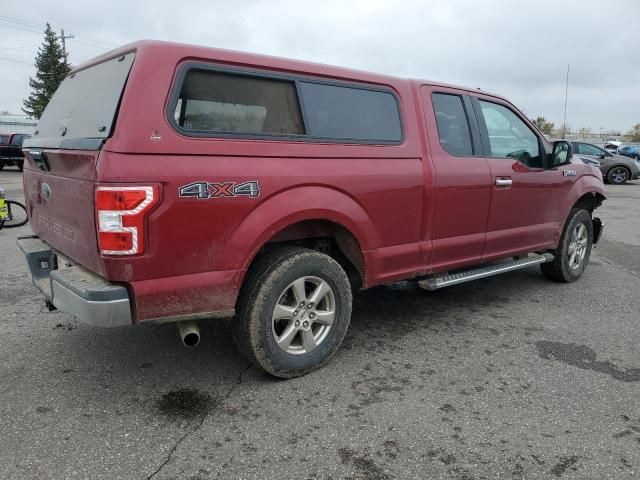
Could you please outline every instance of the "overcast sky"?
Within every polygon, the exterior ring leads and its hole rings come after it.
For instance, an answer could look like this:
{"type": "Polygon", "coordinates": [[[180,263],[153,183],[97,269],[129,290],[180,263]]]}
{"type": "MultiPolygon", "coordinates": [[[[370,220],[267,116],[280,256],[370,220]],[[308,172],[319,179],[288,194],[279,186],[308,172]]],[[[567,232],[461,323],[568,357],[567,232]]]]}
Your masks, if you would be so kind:
{"type": "Polygon", "coordinates": [[[28,77],[34,73],[33,60],[43,35],[44,22],[77,35],[67,41],[71,63],[77,64],[114,47],[143,38],[169,40],[276,55],[396,75],[423,78],[475,87],[507,96],[530,117],[541,115],[560,126],[562,122],[566,68],[570,64],[567,122],[573,129],[588,127],[595,133],[612,129],[626,131],[640,120],[640,0],[576,1],[451,0],[447,1],[378,0],[306,1],[266,0],[134,1],[114,0],[95,2],[85,0],[45,1],[3,0],[0,15],[0,109],[19,114],[23,99],[29,95],[28,77]]]}

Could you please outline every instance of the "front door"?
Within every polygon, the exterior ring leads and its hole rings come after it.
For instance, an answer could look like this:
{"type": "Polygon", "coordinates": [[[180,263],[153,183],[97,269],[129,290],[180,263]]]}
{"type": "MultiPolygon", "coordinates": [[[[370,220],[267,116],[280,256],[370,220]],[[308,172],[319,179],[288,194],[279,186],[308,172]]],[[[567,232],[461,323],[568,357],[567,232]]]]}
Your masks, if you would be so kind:
{"type": "Polygon", "coordinates": [[[563,185],[571,181],[559,170],[547,169],[548,146],[528,124],[517,110],[507,103],[494,98],[479,96],[472,99],[491,174],[491,204],[487,228],[486,242],[483,254],[483,261],[490,261],[494,259],[542,250],[552,247],[556,243],[564,221],[561,217],[561,196],[564,191],[563,185]]]}

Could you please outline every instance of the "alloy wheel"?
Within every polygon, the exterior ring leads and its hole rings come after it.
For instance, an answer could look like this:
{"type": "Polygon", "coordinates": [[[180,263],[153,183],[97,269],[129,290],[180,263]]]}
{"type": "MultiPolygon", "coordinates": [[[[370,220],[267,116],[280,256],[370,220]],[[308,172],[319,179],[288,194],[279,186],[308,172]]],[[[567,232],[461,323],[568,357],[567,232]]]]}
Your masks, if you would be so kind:
{"type": "Polygon", "coordinates": [[[287,353],[297,355],[309,353],[317,348],[327,337],[332,327],[335,317],[336,304],[334,292],[326,281],[318,277],[306,276],[298,279],[291,283],[281,294],[274,308],[272,316],[272,330],[276,343],[281,350],[287,353]]]}
{"type": "Polygon", "coordinates": [[[611,171],[610,176],[610,178],[613,183],[617,184],[624,183],[627,179],[627,172],[625,168],[621,167],[616,167],[611,171]]]}
{"type": "Polygon", "coordinates": [[[578,269],[582,264],[586,255],[588,243],[588,236],[587,229],[583,223],[579,223],[573,231],[572,237],[568,249],[569,267],[573,270],[578,269]]]}

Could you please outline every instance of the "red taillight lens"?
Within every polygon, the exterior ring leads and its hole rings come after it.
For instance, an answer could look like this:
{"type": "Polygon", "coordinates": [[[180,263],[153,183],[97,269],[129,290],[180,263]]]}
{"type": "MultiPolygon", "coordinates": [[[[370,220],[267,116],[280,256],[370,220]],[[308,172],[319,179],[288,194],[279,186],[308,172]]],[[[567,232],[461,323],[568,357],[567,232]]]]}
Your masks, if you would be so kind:
{"type": "Polygon", "coordinates": [[[95,200],[98,238],[100,253],[106,255],[129,255],[142,253],[144,249],[144,220],[146,215],[159,200],[159,186],[137,186],[133,187],[99,186],[96,190],[95,200]]]}
{"type": "Polygon", "coordinates": [[[101,190],[105,187],[99,187],[96,192],[96,208],[99,210],[132,210],[142,203],[146,198],[146,191],[142,190],[115,191],[111,190],[101,190]]]}

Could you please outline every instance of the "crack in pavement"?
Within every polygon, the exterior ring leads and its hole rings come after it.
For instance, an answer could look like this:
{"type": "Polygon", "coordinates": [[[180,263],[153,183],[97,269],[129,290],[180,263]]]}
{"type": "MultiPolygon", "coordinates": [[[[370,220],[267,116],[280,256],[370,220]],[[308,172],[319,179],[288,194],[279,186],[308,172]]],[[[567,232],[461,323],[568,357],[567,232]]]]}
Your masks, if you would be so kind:
{"type": "Polygon", "coordinates": [[[605,263],[610,266],[629,274],[637,278],[640,278],[640,274],[636,272],[633,270],[628,269],[609,260],[602,256],[596,254],[592,255],[598,260],[599,260],[605,263]]]}
{"type": "Polygon", "coordinates": [[[183,435],[178,440],[169,452],[166,458],[154,472],[147,476],[147,480],[150,480],[162,471],[166,465],[170,462],[173,455],[180,445],[190,436],[200,429],[206,419],[213,410],[223,404],[230,396],[236,388],[238,386],[242,383],[242,376],[253,365],[250,361],[247,366],[242,370],[241,370],[235,383],[234,382],[227,392],[220,401],[216,402],[208,409],[194,428],[188,431],[183,435]]]}
{"type": "Polygon", "coordinates": [[[0,268],[0,272],[2,272],[16,268],[22,266],[22,264],[17,264],[19,265],[16,265],[5,267],[0,268]]]}

